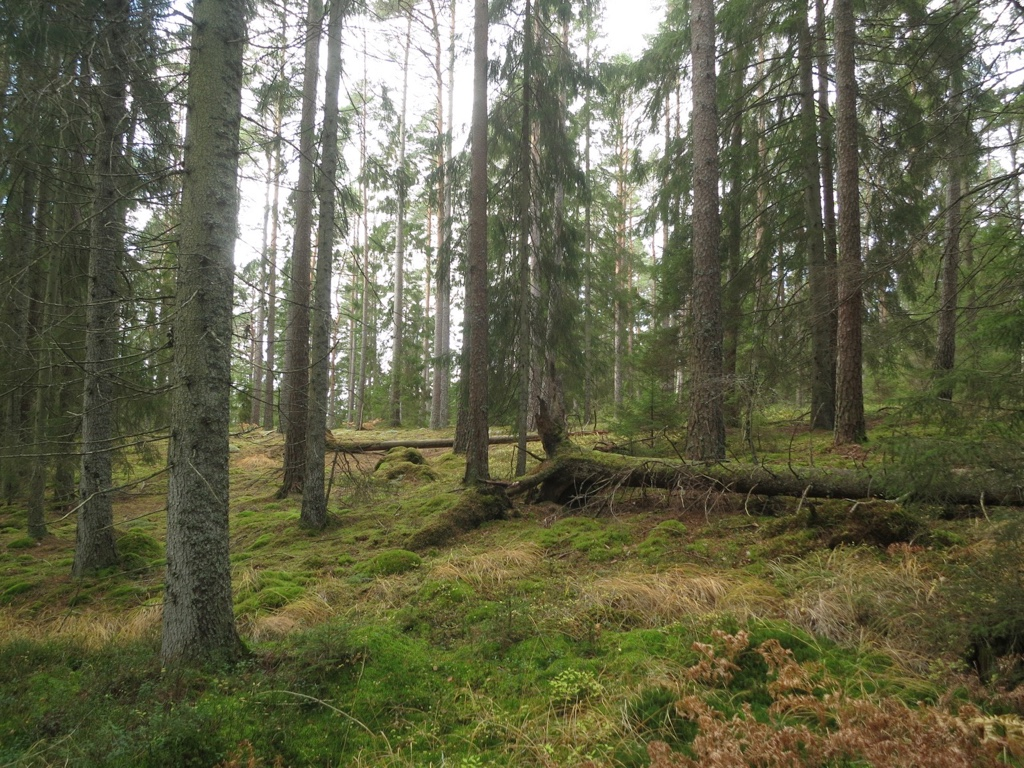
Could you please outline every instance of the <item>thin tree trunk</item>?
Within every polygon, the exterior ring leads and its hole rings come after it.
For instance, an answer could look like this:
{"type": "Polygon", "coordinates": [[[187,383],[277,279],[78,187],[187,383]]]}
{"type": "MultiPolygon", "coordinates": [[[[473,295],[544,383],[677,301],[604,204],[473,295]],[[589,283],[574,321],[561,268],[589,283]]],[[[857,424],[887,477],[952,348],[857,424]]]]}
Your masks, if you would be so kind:
{"type": "Polygon", "coordinates": [[[451,20],[449,44],[448,81],[448,130],[444,129],[440,67],[440,39],[438,35],[437,65],[438,71],[438,129],[439,139],[443,137],[443,150],[439,149],[439,184],[438,259],[435,271],[436,286],[435,291],[434,360],[430,425],[433,430],[449,426],[450,372],[450,334],[451,208],[452,184],[448,179],[447,169],[452,159],[452,139],[454,84],[456,1],[451,0],[451,20]]]}
{"type": "MultiPolygon", "coordinates": [[[[595,409],[593,392],[594,380],[592,360],[593,350],[592,266],[593,258],[592,206],[592,195],[586,194],[584,202],[584,284],[583,288],[584,338],[583,351],[584,367],[584,385],[583,422],[588,425],[594,420],[593,413],[595,409]]],[[[584,175],[585,183],[589,189],[593,183],[591,169],[592,109],[593,88],[588,86],[584,98],[584,175]]],[[[588,12],[587,18],[585,71],[589,79],[592,67],[592,14],[588,12]]]]}
{"type": "Polygon", "coordinates": [[[34,398],[31,415],[33,455],[29,481],[29,495],[27,507],[28,535],[38,541],[48,534],[45,518],[45,502],[46,480],[50,462],[48,456],[51,452],[48,439],[51,404],[53,397],[53,355],[50,335],[53,331],[53,317],[59,305],[57,300],[58,278],[60,274],[58,252],[54,248],[47,258],[41,251],[50,226],[46,212],[51,206],[49,184],[43,183],[40,190],[36,227],[35,243],[37,270],[41,272],[45,263],[45,285],[40,296],[33,296],[33,302],[38,304],[39,320],[33,334],[34,358],[36,366],[34,398]]]}
{"type": "Polygon", "coordinates": [[[857,103],[857,89],[854,52],[856,29],[851,0],[835,0],[834,11],[837,103],[836,136],[838,171],[838,239],[839,255],[836,405],[835,444],[862,442],[866,437],[863,397],[862,368],[862,268],[860,233],[858,130],[856,107],[857,103]]]}
{"type": "Polygon", "coordinates": [[[947,187],[947,201],[945,219],[945,241],[942,258],[941,275],[941,300],[938,315],[938,330],[934,370],[938,375],[948,377],[940,380],[939,399],[953,400],[953,385],[948,376],[954,369],[956,350],[956,322],[958,309],[960,246],[962,223],[961,200],[961,178],[956,162],[950,163],[947,187]]]}
{"type": "Polygon", "coordinates": [[[519,295],[518,363],[519,375],[519,393],[517,413],[517,427],[516,476],[522,476],[526,470],[526,437],[529,430],[529,414],[533,381],[533,299],[531,273],[532,269],[533,199],[533,103],[534,21],[532,0],[526,0],[523,22],[523,61],[520,135],[519,140],[519,171],[520,183],[518,207],[519,219],[518,245],[519,295]]]}
{"type": "Polygon", "coordinates": [[[838,255],[835,192],[834,131],[829,104],[828,54],[824,0],[815,0],[816,18],[815,42],[818,70],[817,74],[818,86],[817,92],[820,145],[820,163],[823,223],[825,248],[824,253],[824,279],[828,309],[826,320],[829,338],[834,424],[835,393],[838,320],[838,255]]]}
{"type": "Polygon", "coordinates": [[[252,375],[250,421],[254,424],[262,424],[264,411],[263,389],[266,377],[266,368],[264,359],[266,340],[268,279],[268,267],[267,263],[273,188],[273,153],[267,150],[266,157],[268,168],[268,173],[264,197],[264,214],[262,228],[262,241],[260,255],[259,282],[257,286],[257,309],[252,331],[253,366],[252,375]]]}
{"type": "MultiPolygon", "coordinates": [[[[277,267],[280,212],[280,198],[281,178],[283,170],[283,147],[282,128],[284,113],[283,95],[277,101],[274,118],[274,135],[275,141],[273,167],[273,198],[271,212],[269,251],[265,256],[268,268],[266,287],[267,293],[267,311],[266,334],[267,343],[265,369],[263,427],[267,430],[273,430],[275,415],[275,357],[277,324],[277,267]]],[[[284,80],[285,60],[282,54],[279,62],[278,77],[284,80]]],[[[287,15],[282,12],[282,37],[287,39],[287,15]]]]}
{"type": "Polygon", "coordinates": [[[394,345],[389,398],[390,412],[389,426],[398,427],[402,426],[402,373],[404,346],[404,273],[405,251],[405,213],[407,189],[406,170],[406,117],[408,94],[409,53],[411,48],[412,10],[408,11],[403,70],[402,99],[398,128],[399,132],[398,164],[396,181],[397,185],[396,239],[395,256],[395,291],[393,313],[393,341],[394,345]]]}
{"type": "Polygon", "coordinates": [[[832,306],[825,254],[824,229],[821,206],[821,169],[819,163],[813,80],[813,53],[808,23],[805,15],[801,20],[798,33],[801,97],[801,134],[804,162],[804,212],[810,296],[810,323],[812,351],[811,398],[811,426],[815,429],[833,429],[835,413],[835,373],[833,361],[833,346],[829,318],[832,306]]]}
{"type": "Polygon", "coordinates": [[[316,150],[316,108],[319,65],[319,47],[323,14],[321,0],[309,0],[307,8],[305,58],[300,126],[298,179],[294,197],[295,224],[290,272],[288,282],[288,318],[285,333],[285,362],[282,389],[282,424],[285,434],[284,478],[277,497],[283,497],[302,490],[305,475],[308,404],[310,317],[310,274],[312,259],[313,199],[313,174],[316,150]]]}
{"type": "Polygon", "coordinates": [[[329,0],[329,10],[325,100],[320,173],[317,180],[317,197],[319,202],[316,277],[312,298],[312,328],[311,351],[312,365],[310,374],[305,476],[300,516],[300,526],[317,530],[323,529],[327,522],[327,499],[325,495],[325,434],[327,427],[327,405],[330,370],[331,292],[335,227],[335,199],[337,172],[339,162],[338,139],[339,113],[338,100],[342,63],[342,31],[344,0],[329,0]]]}
{"type": "Polygon", "coordinates": [[[952,142],[947,161],[947,196],[945,218],[945,239],[941,268],[941,299],[938,317],[936,353],[933,367],[939,378],[938,398],[949,401],[953,400],[954,388],[950,375],[954,370],[956,355],[956,332],[959,292],[959,271],[963,222],[962,211],[962,196],[964,160],[962,156],[967,143],[966,137],[967,122],[961,112],[962,85],[963,79],[960,70],[955,68],[951,75],[949,102],[952,142]]]}
{"type": "Polygon", "coordinates": [[[177,286],[177,310],[167,518],[167,571],[164,601],[161,656],[164,664],[233,660],[245,652],[236,630],[233,611],[229,551],[229,501],[228,446],[231,380],[230,370],[233,290],[233,254],[238,212],[237,174],[246,7],[244,0],[200,0],[195,4],[191,51],[177,286]]]}
{"type": "Polygon", "coordinates": [[[105,0],[102,19],[98,92],[99,128],[96,141],[94,195],[89,264],[89,292],[86,320],[85,384],[82,411],[82,464],[73,576],[80,577],[117,563],[111,493],[114,445],[114,385],[120,299],[117,285],[123,248],[124,210],[119,188],[125,127],[127,87],[127,35],[131,5],[129,0],[105,0]]]}
{"type": "Polygon", "coordinates": [[[701,461],[713,461],[725,458],[725,431],[722,396],[723,337],[721,315],[721,267],[719,251],[720,234],[718,152],[715,58],[715,24],[713,0],[692,0],[691,21],[693,57],[693,300],[690,407],[686,452],[688,458],[701,461]]]}
{"type": "Polygon", "coordinates": [[[471,161],[469,239],[466,285],[466,323],[468,334],[467,374],[464,379],[468,386],[468,400],[466,424],[468,429],[467,456],[464,484],[475,485],[489,479],[488,424],[488,399],[487,212],[488,195],[487,162],[487,82],[488,0],[474,0],[474,78],[471,135],[471,161]]]}

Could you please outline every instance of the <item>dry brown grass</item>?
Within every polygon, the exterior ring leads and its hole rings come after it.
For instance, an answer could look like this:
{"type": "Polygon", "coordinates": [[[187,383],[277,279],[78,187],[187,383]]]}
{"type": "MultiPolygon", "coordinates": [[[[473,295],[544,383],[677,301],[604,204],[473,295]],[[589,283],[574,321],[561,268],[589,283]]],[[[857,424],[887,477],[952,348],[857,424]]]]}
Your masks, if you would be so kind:
{"type": "Polygon", "coordinates": [[[264,453],[249,453],[238,458],[233,462],[236,467],[241,469],[255,471],[263,471],[271,469],[279,469],[281,465],[280,459],[275,459],[264,453]]]}
{"type": "Polygon", "coordinates": [[[755,613],[763,614],[778,602],[778,597],[769,586],[759,582],[730,579],[720,574],[687,569],[677,569],[661,573],[628,573],[592,580],[580,581],[577,585],[583,605],[592,609],[607,610],[629,617],[632,623],[644,626],[654,626],[708,614],[726,612],[743,619],[755,613]]]}
{"type": "Polygon", "coordinates": [[[841,548],[824,553],[818,553],[803,560],[779,563],[772,566],[776,581],[788,595],[784,616],[795,625],[838,643],[854,645],[886,639],[886,644],[911,648],[920,643],[919,628],[935,596],[935,577],[912,550],[900,551],[893,562],[881,562],[875,552],[841,548]]]}
{"type": "MultiPolygon", "coordinates": [[[[320,594],[308,593],[302,597],[273,612],[248,618],[242,628],[242,633],[250,639],[257,642],[281,638],[295,631],[322,623],[336,613],[336,609],[320,594]]],[[[239,619],[240,625],[245,617],[239,619]]]]}
{"type": "Polygon", "coordinates": [[[0,613],[0,635],[7,640],[22,639],[38,641],[65,639],[89,650],[96,650],[110,643],[134,641],[154,637],[159,633],[162,619],[162,604],[147,604],[124,612],[116,613],[106,611],[74,608],[45,617],[20,618],[10,613],[0,613]]]}
{"type": "Polygon", "coordinates": [[[455,556],[432,569],[431,574],[434,578],[441,580],[460,580],[478,586],[500,586],[508,582],[522,578],[537,568],[543,561],[543,549],[537,544],[530,542],[522,542],[510,546],[500,547],[474,556],[455,556]]]}

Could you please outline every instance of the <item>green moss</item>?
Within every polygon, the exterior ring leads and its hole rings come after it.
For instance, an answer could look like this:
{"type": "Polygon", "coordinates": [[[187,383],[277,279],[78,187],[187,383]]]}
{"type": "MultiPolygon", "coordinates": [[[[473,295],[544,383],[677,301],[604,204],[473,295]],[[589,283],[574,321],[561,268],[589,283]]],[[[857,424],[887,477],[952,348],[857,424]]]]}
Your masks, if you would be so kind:
{"type": "Polygon", "coordinates": [[[409,538],[407,546],[410,550],[418,550],[450,543],[461,534],[474,529],[486,522],[499,519],[504,519],[511,505],[504,493],[499,490],[483,489],[466,489],[454,504],[436,516],[409,538]]]}
{"type": "Polygon", "coordinates": [[[0,604],[8,604],[17,596],[30,591],[36,586],[32,583],[27,581],[15,581],[4,584],[0,584],[0,604]]]}
{"type": "Polygon", "coordinates": [[[588,559],[594,562],[602,562],[611,560],[622,555],[624,546],[630,539],[628,531],[622,524],[606,521],[598,521],[590,518],[570,517],[555,522],[550,528],[540,531],[537,541],[543,546],[550,549],[567,548],[586,554],[588,559]]]}
{"type": "Polygon", "coordinates": [[[274,534],[266,533],[261,535],[249,545],[249,549],[260,549],[265,547],[272,543],[275,538],[274,534]]]}
{"type": "Polygon", "coordinates": [[[677,520],[665,520],[658,524],[643,541],[636,546],[635,553],[643,559],[649,562],[657,562],[680,547],[683,543],[687,530],[686,525],[677,520]]]}
{"type": "Polygon", "coordinates": [[[420,451],[414,448],[406,447],[396,447],[390,449],[378,462],[375,467],[375,471],[385,464],[392,463],[406,463],[418,465],[426,465],[426,460],[420,451]]]}
{"type": "Polygon", "coordinates": [[[34,547],[38,545],[38,541],[30,537],[26,536],[25,537],[15,538],[7,544],[8,549],[25,549],[34,547]]]}
{"type": "Polygon", "coordinates": [[[359,564],[355,572],[370,576],[383,576],[401,574],[418,568],[423,564],[420,556],[410,551],[398,549],[381,552],[369,560],[359,564]]]}
{"type": "Polygon", "coordinates": [[[428,465],[402,461],[393,461],[381,465],[375,472],[389,480],[410,479],[420,479],[431,482],[437,480],[437,475],[428,465]]]}
{"type": "Polygon", "coordinates": [[[898,504],[879,500],[854,504],[844,500],[816,500],[805,504],[799,513],[778,518],[767,529],[770,534],[777,534],[802,529],[814,530],[822,544],[830,548],[864,544],[884,547],[897,542],[910,542],[926,533],[926,528],[922,520],[912,512],[898,504]]]}
{"type": "Polygon", "coordinates": [[[308,573],[266,570],[259,572],[255,579],[236,593],[235,615],[250,614],[277,609],[297,600],[304,595],[310,577],[308,573]]]}
{"type": "Polygon", "coordinates": [[[164,546],[157,539],[141,530],[134,528],[127,531],[116,533],[116,546],[122,569],[133,574],[141,574],[163,562],[164,554],[164,546]]]}
{"type": "Polygon", "coordinates": [[[930,532],[928,539],[931,544],[937,547],[944,548],[948,548],[956,546],[963,546],[966,542],[966,538],[952,531],[944,529],[935,529],[930,532]]]}

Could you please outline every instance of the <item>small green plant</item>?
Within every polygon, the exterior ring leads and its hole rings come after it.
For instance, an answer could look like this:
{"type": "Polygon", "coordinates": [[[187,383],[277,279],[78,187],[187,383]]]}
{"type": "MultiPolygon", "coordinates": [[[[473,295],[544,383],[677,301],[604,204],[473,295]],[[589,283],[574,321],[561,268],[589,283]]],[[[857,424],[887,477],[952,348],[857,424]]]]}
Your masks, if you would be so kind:
{"type": "Polygon", "coordinates": [[[570,706],[592,697],[596,697],[604,692],[604,687],[590,671],[569,668],[556,675],[550,682],[550,688],[553,701],[562,706],[570,706]]]}

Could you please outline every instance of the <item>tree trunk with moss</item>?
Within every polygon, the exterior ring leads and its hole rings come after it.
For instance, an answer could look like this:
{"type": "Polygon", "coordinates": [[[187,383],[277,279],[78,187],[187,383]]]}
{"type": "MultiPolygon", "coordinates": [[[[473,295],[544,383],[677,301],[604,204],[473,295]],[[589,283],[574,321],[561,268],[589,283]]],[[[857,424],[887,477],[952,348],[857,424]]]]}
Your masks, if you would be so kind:
{"type": "Polygon", "coordinates": [[[915,500],[946,504],[1012,506],[1024,504],[1024,489],[1018,487],[1009,479],[1002,483],[992,480],[989,474],[964,474],[951,483],[923,487],[917,479],[909,479],[898,472],[835,469],[789,468],[775,472],[761,465],[699,465],[647,459],[639,459],[575,448],[563,448],[552,459],[543,463],[531,474],[517,481],[503,485],[508,495],[513,496],[536,490],[541,499],[562,504],[578,503],[598,494],[623,488],[656,488],[674,491],[714,492],[766,496],[789,496],[798,498],[897,499],[911,497],[915,500]]]}

